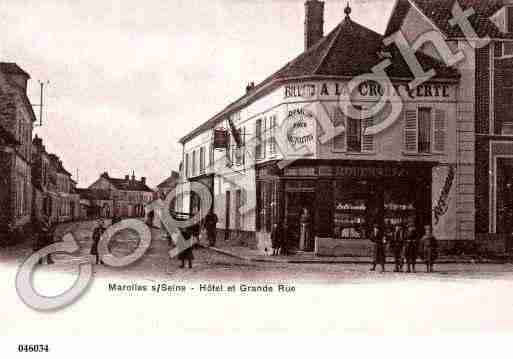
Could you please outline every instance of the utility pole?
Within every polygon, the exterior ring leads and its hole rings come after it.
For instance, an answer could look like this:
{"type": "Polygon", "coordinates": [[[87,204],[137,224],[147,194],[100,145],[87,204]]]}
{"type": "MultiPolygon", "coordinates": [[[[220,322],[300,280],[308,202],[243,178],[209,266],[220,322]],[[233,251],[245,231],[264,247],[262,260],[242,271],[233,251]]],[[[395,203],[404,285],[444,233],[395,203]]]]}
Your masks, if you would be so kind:
{"type": "Polygon", "coordinates": [[[43,118],[44,98],[44,86],[49,84],[49,81],[43,81],[39,80],[40,88],[40,104],[32,105],[34,107],[39,107],[39,124],[35,126],[41,127],[43,124],[43,118]]]}

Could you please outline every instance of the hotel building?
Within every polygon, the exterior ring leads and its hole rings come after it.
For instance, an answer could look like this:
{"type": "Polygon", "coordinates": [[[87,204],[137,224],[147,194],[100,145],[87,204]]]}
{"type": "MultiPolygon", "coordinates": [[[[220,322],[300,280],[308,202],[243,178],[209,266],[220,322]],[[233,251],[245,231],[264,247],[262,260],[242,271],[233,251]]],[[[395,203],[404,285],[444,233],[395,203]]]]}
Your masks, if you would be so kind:
{"type": "MultiPolygon", "coordinates": [[[[395,0],[385,35],[380,34],[353,21],[349,6],[341,16],[341,22],[328,34],[324,34],[324,2],[315,0],[305,2],[305,51],[259,84],[249,84],[245,94],[182,138],[183,158],[182,189],[186,191],[191,182],[199,182],[208,187],[213,197],[213,208],[219,218],[218,228],[224,238],[246,243],[264,249],[270,246],[270,232],[274,223],[285,222],[291,242],[298,245],[300,212],[306,207],[311,214],[315,245],[310,248],[320,255],[342,255],[359,244],[367,242],[367,229],[373,224],[390,227],[396,224],[413,224],[420,230],[426,225],[432,225],[436,236],[447,247],[457,243],[490,243],[496,248],[513,230],[513,120],[510,116],[513,97],[513,5],[506,1],[461,0],[457,3],[464,10],[472,7],[475,13],[467,19],[475,32],[471,38],[452,20],[456,1],[395,0]],[[401,39],[415,49],[415,60],[423,71],[433,70],[429,77],[419,81],[414,64],[405,54],[401,39]],[[351,84],[363,76],[367,77],[353,88],[351,84]]],[[[184,211],[196,211],[201,207],[197,196],[185,193],[179,201],[184,211]]]]}

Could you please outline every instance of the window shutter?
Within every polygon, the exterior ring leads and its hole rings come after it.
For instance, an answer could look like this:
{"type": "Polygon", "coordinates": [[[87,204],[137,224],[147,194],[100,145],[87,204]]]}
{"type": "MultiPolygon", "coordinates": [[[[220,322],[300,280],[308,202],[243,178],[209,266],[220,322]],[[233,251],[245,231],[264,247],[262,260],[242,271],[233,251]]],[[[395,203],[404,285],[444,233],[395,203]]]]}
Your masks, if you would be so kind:
{"type": "Polygon", "coordinates": [[[418,140],[417,118],[417,114],[416,110],[405,111],[404,143],[405,149],[408,152],[418,152],[418,140]]]}
{"type": "Polygon", "coordinates": [[[262,158],[266,158],[267,141],[268,137],[268,128],[267,124],[268,122],[266,116],[263,120],[263,131],[262,142],[263,140],[262,149],[262,158]]]}
{"type": "Polygon", "coordinates": [[[334,105],[331,109],[331,120],[335,129],[342,124],[346,130],[334,137],[332,142],[333,144],[333,151],[337,152],[346,151],[346,131],[347,133],[346,117],[342,108],[341,109],[338,105],[334,105]]]}
{"type": "Polygon", "coordinates": [[[274,114],[270,119],[270,123],[269,127],[270,127],[269,131],[270,135],[269,142],[269,153],[272,155],[276,153],[276,138],[275,140],[276,132],[276,117],[274,114]]]}
{"type": "Polygon", "coordinates": [[[214,147],[213,142],[209,147],[209,167],[212,167],[214,163],[214,147]]]}
{"type": "Polygon", "coordinates": [[[255,152],[255,156],[254,154],[255,159],[259,159],[262,158],[262,119],[257,119],[255,123],[255,146],[254,148],[255,152]]]}
{"type": "Polygon", "coordinates": [[[361,120],[362,128],[362,152],[374,152],[374,135],[366,134],[367,128],[372,127],[374,122],[374,118],[366,118],[368,119],[363,119],[361,120]]]}
{"type": "Polygon", "coordinates": [[[434,148],[435,152],[445,152],[446,133],[447,129],[446,128],[446,118],[444,110],[436,110],[435,114],[434,125],[434,148]]]}

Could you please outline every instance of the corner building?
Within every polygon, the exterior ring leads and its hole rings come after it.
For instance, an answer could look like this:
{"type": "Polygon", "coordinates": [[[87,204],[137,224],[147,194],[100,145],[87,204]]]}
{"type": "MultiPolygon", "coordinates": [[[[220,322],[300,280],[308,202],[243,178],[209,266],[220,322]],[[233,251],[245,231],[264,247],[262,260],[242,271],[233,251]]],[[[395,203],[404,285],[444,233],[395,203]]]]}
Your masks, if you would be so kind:
{"type": "MultiPolygon", "coordinates": [[[[270,248],[270,232],[274,223],[285,222],[292,245],[298,247],[300,210],[307,208],[312,216],[312,227],[315,243],[310,249],[320,255],[341,255],[360,250],[368,245],[366,232],[373,223],[389,227],[395,224],[413,224],[420,230],[430,223],[445,249],[459,243],[491,238],[493,226],[484,227],[480,218],[493,216],[484,205],[483,192],[492,193],[491,184],[483,182],[476,163],[489,158],[475,150],[480,141],[491,142],[498,134],[481,137],[476,128],[482,128],[479,113],[492,114],[480,92],[491,90],[481,60],[489,64],[493,57],[492,48],[499,46],[506,51],[509,34],[481,16],[510,11],[506,5],[478,6],[478,17],[469,18],[480,36],[488,35],[493,39],[487,50],[477,49],[450,25],[452,1],[395,0],[385,35],[381,35],[353,21],[348,7],[342,22],[324,37],[323,30],[324,2],[311,0],[305,3],[305,51],[259,84],[248,86],[244,95],[180,140],[183,147],[182,189],[186,190],[191,182],[201,182],[209,188],[214,199],[213,208],[218,216],[220,237],[228,242],[244,243],[261,249],[270,248]],[[422,34],[431,30],[437,31],[452,52],[461,51],[466,59],[448,67],[434,44],[427,43],[414,54],[424,70],[434,69],[435,75],[415,88],[408,85],[416,78],[396,45],[384,46],[384,38],[400,31],[411,44],[422,34]],[[374,66],[390,61],[379,81],[362,81],[349,95],[348,84],[356,77],[372,73],[374,66]],[[354,115],[347,108],[372,109],[377,103],[386,103],[381,110],[368,116],[354,115]],[[214,148],[214,134],[225,131],[227,140],[225,149],[214,148]],[[395,90],[397,96],[386,98],[395,90]]],[[[198,199],[186,193],[178,202],[184,211],[197,211],[200,207],[198,199]]],[[[465,1],[461,8],[471,6],[475,2],[465,1]]],[[[513,128],[503,121],[503,131],[513,128]]],[[[499,171],[507,172],[511,168],[505,165],[499,171]]],[[[509,146],[513,141],[500,137],[509,146]]]]}

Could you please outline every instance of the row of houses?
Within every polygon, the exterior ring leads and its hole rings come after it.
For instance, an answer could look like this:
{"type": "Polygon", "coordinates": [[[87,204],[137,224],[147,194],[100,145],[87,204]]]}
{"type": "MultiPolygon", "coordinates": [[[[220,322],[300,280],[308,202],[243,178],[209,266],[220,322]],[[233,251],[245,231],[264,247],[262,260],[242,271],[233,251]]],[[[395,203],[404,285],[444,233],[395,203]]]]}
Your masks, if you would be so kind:
{"type": "MultiPolygon", "coordinates": [[[[371,226],[415,225],[420,231],[426,225],[432,225],[437,236],[445,246],[478,241],[499,246],[513,233],[513,121],[511,108],[513,101],[513,2],[505,0],[390,0],[393,9],[383,36],[351,19],[351,8],[347,7],[338,26],[324,34],[324,1],[308,0],[305,4],[304,51],[262,82],[247,86],[245,94],[237,100],[227,100],[228,106],[180,139],[183,149],[182,192],[187,193],[194,182],[207,186],[214,200],[212,208],[219,217],[218,229],[258,247],[269,248],[271,227],[277,223],[286,223],[291,240],[298,246],[301,215],[306,209],[310,214],[316,245],[310,249],[325,255],[344,254],[346,249],[366,239],[365,228],[371,226]],[[368,76],[351,92],[348,88],[351,81],[362,76],[368,76]],[[367,116],[364,111],[384,103],[382,110],[367,116]],[[347,108],[361,110],[354,116],[347,108]],[[398,103],[400,111],[391,116],[398,103]]],[[[193,195],[185,194],[180,200],[183,211],[197,211],[201,206],[193,195]]]]}
{"type": "Polygon", "coordinates": [[[14,63],[0,63],[0,240],[2,241],[29,234],[31,230],[31,225],[36,218],[42,215],[48,216],[52,222],[64,222],[78,217],[80,208],[79,203],[79,198],[75,191],[75,184],[71,175],[64,167],[61,160],[57,155],[47,152],[41,138],[33,135],[36,119],[33,108],[27,95],[27,86],[30,75],[14,63]]]}
{"type": "Polygon", "coordinates": [[[94,218],[98,217],[107,218],[114,218],[145,217],[145,206],[153,200],[155,195],[154,191],[146,184],[146,177],[136,179],[135,174],[127,175],[123,178],[118,178],[110,176],[107,172],[103,172],[96,181],[87,188],[79,188],[77,191],[81,198],[82,218],[94,218]]]}
{"type": "Polygon", "coordinates": [[[102,173],[96,181],[87,188],[78,188],[76,183],[58,155],[48,152],[42,138],[33,134],[36,123],[36,117],[27,94],[27,85],[30,75],[14,63],[0,63],[0,243],[8,242],[30,236],[35,221],[42,216],[47,216],[52,223],[58,223],[96,218],[112,218],[145,217],[145,205],[158,197],[163,197],[177,185],[179,174],[175,171],[153,191],[147,184],[145,176],[137,180],[134,174],[119,178],[111,176],[106,172],[102,173]]]}

